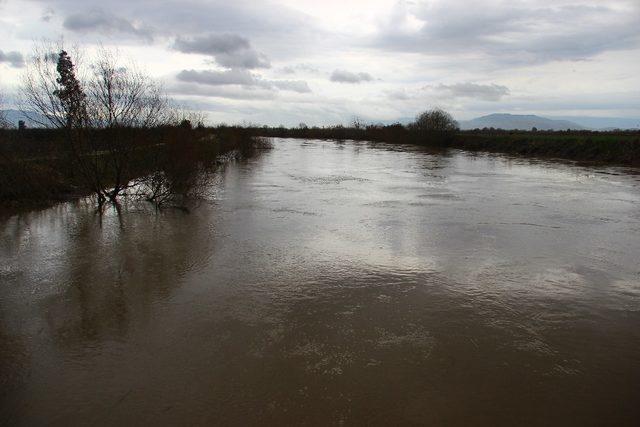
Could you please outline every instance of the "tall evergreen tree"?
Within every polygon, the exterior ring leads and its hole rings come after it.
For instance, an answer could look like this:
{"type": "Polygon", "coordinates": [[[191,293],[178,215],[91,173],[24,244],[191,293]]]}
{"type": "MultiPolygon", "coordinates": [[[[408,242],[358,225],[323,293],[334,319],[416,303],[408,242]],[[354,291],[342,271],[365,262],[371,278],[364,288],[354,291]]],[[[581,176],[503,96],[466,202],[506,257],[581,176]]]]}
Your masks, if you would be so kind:
{"type": "Polygon", "coordinates": [[[75,68],[70,56],[64,49],[59,54],[57,65],[57,70],[59,77],[55,80],[61,87],[53,92],[58,97],[66,114],[66,125],[68,129],[81,127],[86,124],[87,119],[86,100],[86,96],[83,90],[80,82],[75,75],[75,68]]]}

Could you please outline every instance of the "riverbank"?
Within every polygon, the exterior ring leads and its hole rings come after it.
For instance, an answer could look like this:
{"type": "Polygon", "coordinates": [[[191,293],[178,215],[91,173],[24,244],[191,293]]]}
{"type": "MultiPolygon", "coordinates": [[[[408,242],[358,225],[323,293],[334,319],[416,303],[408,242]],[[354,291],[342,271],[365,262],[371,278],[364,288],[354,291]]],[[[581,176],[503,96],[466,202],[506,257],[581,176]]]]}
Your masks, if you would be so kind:
{"type": "Polygon", "coordinates": [[[90,136],[91,148],[82,152],[81,157],[71,151],[63,131],[50,129],[0,130],[0,205],[3,212],[23,209],[46,207],[58,202],[77,199],[92,194],[92,182],[87,181],[88,176],[98,180],[105,186],[111,186],[118,182],[125,186],[139,184],[142,177],[152,177],[144,181],[144,185],[151,187],[156,203],[176,194],[186,197],[193,195],[193,189],[197,184],[197,175],[212,170],[229,158],[244,158],[252,156],[259,149],[269,146],[263,141],[255,138],[249,131],[239,128],[229,128],[219,129],[167,126],[149,129],[120,129],[116,138],[106,130],[94,130],[90,136]]]}
{"type": "Polygon", "coordinates": [[[399,124],[385,126],[347,127],[340,126],[330,127],[269,128],[265,127],[252,129],[256,134],[272,137],[378,141],[387,143],[410,144],[456,148],[471,151],[481,151],[502,153],[544,158],[553,158],[576,161],[595,162],[605,164],[634,166],[640,164],[640,131],[619,131],[603,132],[581,131],[510,131],[489,129],[452,132],[417,132],[399,124]]]}
{"type": "MultiPolygon", "coordinates": [[[[170,126],[147,129],[132,129],[120,130],[119,138],[133,145],[124,151],[118,146],[114,155],[114,145],[104,129],[92,135],[94,148],[85,156],[92,156],[91,166],[96,168],[100,181],[109,185],[119,181],[130,182],[137,178],[160,172],[164,180],[165,192],[188,194],[195,181],[193,176],[196,172],[214,168],[225,154],[236,153],[241,157],[250,156],[261,144],[256,138],[271,137],[336,140],[359,140],[397,144],[409,144],[476,151],[502,153],[535,158],[551,158],[611,165],[640,166],[640,132],[609,132],[565,131],[561,132],[484,130],[449,132],[419,132],[398,124],[385,126],[272,128],[266,127],[235,127],[197,128],[170,126]],[[115,158],[127,168],[117,177],[113,175],[114,168],[108,165],[115,158]]],[[[30,129],[21,131],[13,130],[0,130],[0,204],[3,210],[46,207],[54,203],[84,197],[92,193],[85,177],[77,167],[79,161],[71,159],[63,130],[30,129]]]]}
{"type": "Polygon", "coordinates": [[[480,151],[497,152],[525,156],[561,159],[623,165],[640,165],[640,132],[520,132],[492,131],[486,132],[468,131],[458,133],[453,142],[453,147],[471,151],[480,151]]]}

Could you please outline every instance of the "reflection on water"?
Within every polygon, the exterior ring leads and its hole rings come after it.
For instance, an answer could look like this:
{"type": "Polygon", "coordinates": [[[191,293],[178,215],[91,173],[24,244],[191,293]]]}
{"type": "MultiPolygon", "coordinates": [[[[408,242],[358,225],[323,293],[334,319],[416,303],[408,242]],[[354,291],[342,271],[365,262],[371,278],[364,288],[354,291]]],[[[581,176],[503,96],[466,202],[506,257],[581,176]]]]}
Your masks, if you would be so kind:
{"type": "Polygon", "coordinates": [[[282,139],[265,156],[226,168],[210,199],[189,214],[170,211],[154,214],[137,205],[125,208],[121,219],[109,212],[103,219],[81,203],[11,217],[0,225],[0,418],[8,425],[131,424],[364,424],[609,424],[636,424],[640,418],[640,264],[640,178],[626,170],[590,168],[454,152],[429,154],[420,148],[282,139]]]}

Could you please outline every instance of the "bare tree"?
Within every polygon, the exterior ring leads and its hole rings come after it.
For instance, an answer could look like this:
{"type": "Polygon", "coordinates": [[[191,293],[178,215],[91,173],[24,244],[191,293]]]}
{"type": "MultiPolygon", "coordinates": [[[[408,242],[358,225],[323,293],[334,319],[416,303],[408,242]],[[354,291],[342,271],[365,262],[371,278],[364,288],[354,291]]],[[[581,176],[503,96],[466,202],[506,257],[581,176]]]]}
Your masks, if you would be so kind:
{"type": "Polygon", "coordinates": [[[52,44],[43,44],[37,47],[24,79],[22,90],[25,113],[37,112],[29,117],[42,126],[65,129],[65,136],[73,167],[82,178],[87,188],[96,194],[100,206],[107,200],[115,202],[121,193],[134,185],[132,167],[133,157],[140,149],[141,131],[167,123],[171,116],[166,98],[160,85],[132,65],[128,67],[121,66],[115,54],[102,48],[91,68],[90,78],[84,79],[77,74],[78,68],[68,53],[61,46],[57,46],[57,53],[52,52],[52,44]]]}
{"type": "Polygon", "coordinates": [[[111,187],[103,193],[106,198],[114,202],[121,193],[138,184],[133,178],[132,163],[138,151],[146,148],[141,146],[142,136],[141,131],[168,123],[171,117],[167,99],[160,84],[143,73],[134,64],[122,65],[115,53],[102,49],[92,67],[93,73],[88,83],[90,128],[96,130],[101,128],[100,139],[101,157],[107,161],[101,162],[102,167],[107,169],[98,172],[103,176],[108,177],[111,187]]]}
{"type": "Polygon", "coordinates": [[[2,108],[4,104],[4,97],[2,92],[0,92],[0,129],[7,128],[9,128],[11,125],[8,121],[5,114],[4,110],[2,108]]]}
{"type": "Polygon", "coordinates": [[[90,95],[91,107],[92,126],[96,128],[108,128],[125,127],[146,128],[165,124],[169,119],[168,102],[161,85],[139,70],[135,64],[121,65],[116,53],[101,48],[93,67],[93,75],[88,84],[88,91],[90,95]]]}
{"type": "Polygon", "coordinates": [[[98,154],[89,134],[90,118],[88,112],[88,102],[83,83],[76,74],[77,66],[71,56],[62,46],[55,46],[59,51],[54,53],[52,44],[43,43],[37,47],[27,70],[22,88],[23,102],[23,114],[42,126],[64,130],[65,145],[71,174],[80,177],[85,187],[97,195],[99,205],[108,198],[103,169],[104,163],[98,154]]]}
{"type": "Polygon", "coordinates": [[[176,126],[183,126],[188,125],[193,127],[204,128],[208,118],[205,112],[191,110],[181,105],[172,104],[168,110],[168,114],[167,123],[176,126]]]}
{"type": "Polygon", "coordinates": [[[359,130],[359,129],[363,129],[366,128],[366,124],[360,117],[356,116],[354,116],[351,123],[351,127],[352,127],[359,130]]]}

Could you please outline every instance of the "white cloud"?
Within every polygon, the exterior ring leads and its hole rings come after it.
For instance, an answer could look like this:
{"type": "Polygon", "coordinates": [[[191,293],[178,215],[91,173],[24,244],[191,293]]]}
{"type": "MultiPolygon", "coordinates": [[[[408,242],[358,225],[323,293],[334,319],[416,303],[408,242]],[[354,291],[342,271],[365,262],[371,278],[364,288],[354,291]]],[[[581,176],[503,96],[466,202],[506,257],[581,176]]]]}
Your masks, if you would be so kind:
{"type": "MultiPolygon", "coordinates": [[[[459,119],[494,111],[564,114],[584,114],[640,116],[640,95],[636,86],[640,67],[640,3],[636,0],[405,0],[323,0],[186,0],[111,0],[107,8],[102,0],[3,0],[0,7],[0,51],[27,53],[34,38],[64,39],[67,44],[81,43],[90,53],[98,43],[119,48],[121,56],[130,56],[153,75],[165,79],[175,96],[215,100],[231,114],[249,114],[269,123],[285,122],[284,113],[309,124],[348,120],[355,115],[385,121],[413,115],[436,104],[452,111],[459,119]]],[[[1,66],[3,85],[14,92],[22,71],[5,60],[1,66]]]]}

